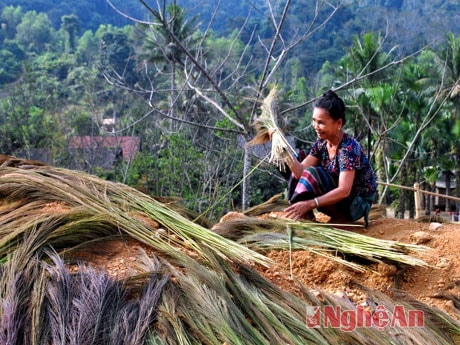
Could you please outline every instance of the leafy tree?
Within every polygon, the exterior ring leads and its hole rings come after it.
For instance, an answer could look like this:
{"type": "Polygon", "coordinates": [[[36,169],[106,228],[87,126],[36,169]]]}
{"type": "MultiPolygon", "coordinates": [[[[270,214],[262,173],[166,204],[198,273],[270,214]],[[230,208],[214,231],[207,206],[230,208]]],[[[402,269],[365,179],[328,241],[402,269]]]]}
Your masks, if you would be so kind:
{"type": "Polygon", "coordinates": [[[97,31],[96,36],[100,38],[100,53],[98,56],[100,60],[98,66],[102,74],[116,83],[120,81],[129,85],[134,85],[138,79],[134,72],[135,68],[134,49],[129,40],[129,36],[130,28],[123,29],[119,29],[109,26],[106,27],[102,27],[97,31]]]}
{"type": "Polygon", "coordinates": [[[0,130],[2,139],[0,146],[5,154],[10,154],[14,155],[20,152],[29,152],[33,149],[38,148],[44,148],[52,150],[61,147],[62,142],[62,138],[59,134],[60,124],[53,115],[57,105],[53,100],[56,96],[55,87],[57,86],[51,81],[47,81],[42,78],[37,78],[35,72],[29,70],[23,77],[22,82],[10,88],[8,99],[3,101],[0,111],[0,130]],[[51,137],[50,133],[55,133],[51,137]]]}
{"type": "Polygon", "coordinates": [[[91,68],[93,63],[97,60],[98,54],[99,39],[96,36],[92,31],[85,31],[81,37],[79,38],[75,53],[77,62],[84,67],[91,68]]]}
{"type": "Polygon", "coordinates": [[[66,15],[62,17],[62,23],[61,28],[67,33],[68,39],[68,49],[70,53],[73,53],[76,47],[76,36],[78,32],[79,28],[79,21],[78,17],[74,14],[70,15],[66,15]]]}
{"type": "Polygon", "coordinates": [[[449,99],[451,107],[450,108],[451,133],[453,137],[451,142],[452,154],[455,161],[456,196],[460,198],[460,170],[459,166],[460,158],[460,102],[460,38],[456,38],[453,34],[449,34],[445,47],[435,51],[438,57],[438,65],[441,71],[441,79],[443,87],[442,92],[449,99]]]}
{"type": "Polygon", "coordinates": [[[22,60],[17,57],[14,53],[7,49],[0,49],[0,84],[8,84],[13,82],[18,79],[21,74],[22,70],[22,60]]]}
{"type": "Polygon", "coordinates": [[[2,29],[1,31],[3,36],[3,40],[13,40],[16,36],[17,30],[17,26],[21,23],[23,15],[22,8],[19,6],[16,7],[12,6],[7,6],[2,10],[1,17],[2,29]]]}
{"type": "Polygon", "coordinates": [[[16,29],[17,31],[16,38],[21,45],[27,48],[28,51],[36,53],[43,53],[52,40],[53,31],[49,20],[46,14],[33,11],[28,11],[23,17],[21,23],[18,24],[16,29]]]}

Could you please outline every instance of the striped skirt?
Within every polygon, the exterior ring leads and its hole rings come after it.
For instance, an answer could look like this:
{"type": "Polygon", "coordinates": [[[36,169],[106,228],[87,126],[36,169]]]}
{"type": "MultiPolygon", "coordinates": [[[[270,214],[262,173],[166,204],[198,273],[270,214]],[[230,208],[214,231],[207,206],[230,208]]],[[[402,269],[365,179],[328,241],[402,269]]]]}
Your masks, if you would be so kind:
{"type": "MultiPolygon", "coordinates": [[[[291,204],[301,201],[312,199],[318,196],[325,194],[338,186],[338,177],[334,177],[321,167],[307,167],[298,181],[292,175],[289,182],[288,189],[288,199],[291,204]]],[[[319,211],[329,214],[332,208],[338,210],[345,219],[350,221],[354,221],[364,216],[366,228],[368,225],[369,212],[373,201],[374,196],[363,198],[359,196],[350,196],[333,205],[324,208],[320,208],[319,211]]]]}
{"type": "Polygon", "coordinates": [[[288,199],[291,204],[300,201],[308,200],[326,193],[338,186],[338,178],[334,177],[321,167],[314,166],[305,168],[299,180],[296,180],[293,176],[289,182],[289,186],[288,199]]]}

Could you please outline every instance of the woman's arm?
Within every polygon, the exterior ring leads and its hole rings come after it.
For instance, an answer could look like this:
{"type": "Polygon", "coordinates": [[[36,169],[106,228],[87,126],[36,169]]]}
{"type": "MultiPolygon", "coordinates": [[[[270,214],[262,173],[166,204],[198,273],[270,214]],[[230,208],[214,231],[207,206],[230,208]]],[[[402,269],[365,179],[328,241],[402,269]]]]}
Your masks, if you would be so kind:
{"type": "Polygon", "coordinates": [[[302,218],[305,214],[315,208],[322,207],[326,207],[332,205],[349,196],[351,192],[354,180],[355,174],[355,170],[348,170],[340,173],[339,178],[339,182],[338,186],[325,194],[315,198],[315,199],[297,202],[285,209],[286,217],[290,218],[294,220],[298,220],[302,218]]]}
{"type": "Polygon", "coordinates": [[[294,158],[286,163],[288,164],[288,165],[291,171],[294,175],[296,179],[299,179],[302,175],[304,169],[309,166],[315,166],[319,165],[320,162],[318,158],[317,158],[313,156],[309,155],[301,162],[294,158]]]}
{"type": "MultiPolygon", "coordinates": [[[[300,178],[302,174],[304,169],[309,166],[316,166],[320,164],[320,160],[317,158],[313,156],[309,155],[301,162],[300,162],[294,157],[290,153],[290,159],[286,160],[286,163],[291,171],[294,175],[296,179],[300,178]]],[[[272,136],[275,131],[275,129],[271,128],[268,130],[268,134],[271,141],[272,140],[272,136]]]]}

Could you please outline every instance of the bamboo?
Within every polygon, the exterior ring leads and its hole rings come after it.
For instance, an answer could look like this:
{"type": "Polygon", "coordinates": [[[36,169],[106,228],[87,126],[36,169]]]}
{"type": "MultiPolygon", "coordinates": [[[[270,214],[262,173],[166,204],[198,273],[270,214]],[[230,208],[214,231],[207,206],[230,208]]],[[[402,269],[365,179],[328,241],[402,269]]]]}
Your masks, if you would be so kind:
{"type": "Polygon", "coordinates": [[[422,210],[421,203],[421,196],[420,185],[417,183],[414,184],[414,188],[415,194],[414,192],[415,209],[416,213],[415,218],[418,219],[421,217],[422,210]]]}
{"type": "MultiPolygon", "coordinates": [[[[443,194],[436,193],[423,190],[420,190],[420,193],[424,194],[429,195],[437,196],[443,198],[456,201],[460,201],[460,198],[452,196],[448,196],[443,194]]],[[[398,189],[403,189],[412,191],[416,191],[414,187],[410,187],[394,184],[383,182],[377,181],[377,184],[393,187],[400,188],[398,189]]]]}

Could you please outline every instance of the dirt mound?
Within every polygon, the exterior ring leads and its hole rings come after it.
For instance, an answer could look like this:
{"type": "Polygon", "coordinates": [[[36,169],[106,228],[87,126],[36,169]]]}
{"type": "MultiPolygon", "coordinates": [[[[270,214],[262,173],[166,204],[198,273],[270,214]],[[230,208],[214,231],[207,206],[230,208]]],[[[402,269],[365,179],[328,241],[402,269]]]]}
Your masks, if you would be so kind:
{"type": "MultiPolygon", "coordinates": [[[[413,254],[427,263],[429,267],[420,267],[396,266],[384,263],[368,263],[369,270],[361,272],[340,264],[330,259],[307,251],[297,250],[292,252],[285,250],[273,250],[265,254],[276,263],[270,268],[260,266],[256,267],[262,275],[284,290],[295,293],[300,292],[300,284],[310,289],[346,296],[358,305],[364,303],[368,299],[364,288],[381,291],[391,297],[395,291],[402,291],[427,304],[443,310],[460,321],[460,259],[458,252],[460,245],[460,223],[437,223],[387,218],[382,211],[376,216],[372,217],[368,228],[353,226],[343,226],[343,231],[351,231],[379,239],[422,245],[431,248],[427,251],[413,254]]],[[[80,254],[82,259],[118,278],[124,278],[135,273],[137,256],[141,250],[151,255],[152,249],[130,238],[105,243],[103,251],[99,245],[86,247],[80,254]]],[[[252,217],[236,212],[231,212],[222,218],[221,222],[243,221],[252,217]]],[[[280,216],[281,212],[273,212],[257,216],[261,219],[280,216]]],[[[148,223],[152,230],[161,231],[158,224],[148,223]]],[[[321,222],[328,222],[327,217],[322,218],[320,213],[316,219],[321,222]]],[[[60,206],[49,204],[58,211],[60,206]]]]}
{"type": "Polygon", "coordinates": [[[430,265],[427,267],[398,267],[382,263],[369,265],[369,271],[359,272],[312,253],[304,251],[293,252],[291,257],[289,251],[272,251],[267,254],[276,262],[274,267],[268,269],[260,268],[264,276],[286,290],[294,292],[298,289],[295,283],[299,282],[313,290],[317,289],[346,296],[358,304],[365,302],[367,295],[359,285],[383,292],[391,297],[395,290],[402,290],[428,305],[437,307],[445,311],[458,320],[460,319],[460,259],[458,252],[460,245],[460,224],[450,223],[444,223],[437,227],[430,223],[424,223],[411,220],[402,220],[386,218],[372,220],[368,229],[358,228],[343,230],[358,232],[376,238],[415,244],[422,244],[430,248],[426,253],[416,255],[430,265]]]}
{"type": "MultiPolygon", "coordinates": [[[[346,296],[357,304],[365,303],[367,296],[361,286],[382,292],[392,297],[395,290],[400,290],[431,306],[437,307],[447,312],[456,319],[460,321],[460,258],[457,253],[460,246],[460,223],[443,223],[433,228],[434,223],[386,218],[370,220],[370,228],[348,228],[343,231],[353,231],[376,238],[421,245],[432,248],[425,253],[417,253],[418,257],[428,263],[430,267],[399,267],[383,263],[369,263],[369,270],[359,272],[324,257],[305,251],[295,251],[291,253],[285,250],[270,251],[266,255],[275,261],[275,265],[269,268],[257,267],[262,275],[283,289],[295,293],[300,292],[299,283],[314,291],[319,290],[346,296]]],[[[92,262],[112,275],[121,279],[135,272],[137,254],[139,250],[150,251],[137,241],[129,239],[124,241],[113,241],[106,244],[103,252],[97,247],[92,250],[88,248],[82,255],[87,261],[92,262]]],[[[239,215],[233,214],[225,219],[234,219],[239,215]]]]}

